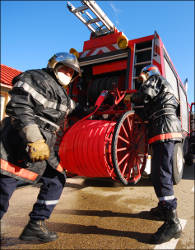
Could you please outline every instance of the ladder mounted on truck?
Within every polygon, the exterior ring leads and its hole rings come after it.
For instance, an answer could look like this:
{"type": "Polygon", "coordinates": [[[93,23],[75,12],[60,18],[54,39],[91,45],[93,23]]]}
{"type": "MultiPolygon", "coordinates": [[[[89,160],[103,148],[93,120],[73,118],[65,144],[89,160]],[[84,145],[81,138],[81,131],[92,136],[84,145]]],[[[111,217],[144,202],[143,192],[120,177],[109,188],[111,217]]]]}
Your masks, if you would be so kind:
{"type": "Polygon", "coordinates": [[[67,1],[67,6],[70,12],[71,12],[85,24],[89,30],[95,34],[97,36],[99,36],[114,32],[115,28],[116,29],[114,25],[95,1],[89,0],[83,0],[81,1],[82,5],[76,9],[70,1],[67,1]],[[90,9],[92,13],[89,12],[90,9]]]}

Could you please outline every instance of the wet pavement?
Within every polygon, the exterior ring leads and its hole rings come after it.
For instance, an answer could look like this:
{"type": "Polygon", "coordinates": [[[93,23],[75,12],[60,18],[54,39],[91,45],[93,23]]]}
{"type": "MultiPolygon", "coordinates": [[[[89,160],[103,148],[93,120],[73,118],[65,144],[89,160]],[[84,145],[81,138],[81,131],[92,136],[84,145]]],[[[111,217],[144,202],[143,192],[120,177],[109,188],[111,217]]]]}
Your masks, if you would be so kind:
{"type": "MultiPolygon", "coordinates": [[[[17,189],[12,196],[9,209],[2,221],[1,228],[4,238],[0,249],[154,249],[156,246],[148,244],[148,240],[163,222],[152,220],[144,213],[140,212],[149,210],[157,204],[157,200],[150,182],[148,179],[141,180],[137,185],[126,187],[109,179],[86,179],[81,177],[67,178],[67,183],[60,200],[47,223],[49,229],[57,232],[59,237],[57,241],[46,243],[29,243],[21,241],[18,238],[28,220],[28,215],[37,196],[39,189],[37,186],[24,186],[17,189]]],[[[186,224],[182,236],[176,244],[176,249],[194,249],[194,177],[193,166],[185,168],[183,179],[178,185],[174,186],[175,194],[178,199],[178,210],[179,218],[186,221],[186,224]]]]}

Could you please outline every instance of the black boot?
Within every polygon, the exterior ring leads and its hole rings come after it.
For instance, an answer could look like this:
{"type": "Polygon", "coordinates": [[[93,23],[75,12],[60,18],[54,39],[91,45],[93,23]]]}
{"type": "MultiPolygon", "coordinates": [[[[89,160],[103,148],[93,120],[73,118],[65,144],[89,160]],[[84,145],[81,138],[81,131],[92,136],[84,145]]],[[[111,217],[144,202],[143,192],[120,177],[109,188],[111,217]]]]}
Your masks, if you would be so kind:
{"type": "Polygon", "coordinates": [[[22,240],[29,241],[37,241],[48,242],[56,240],[58,237],[56,233],[52,232],[49,231],[46,226],[44,221],[42,220],[36,221],[30,220],[28,224],[27,224],[19,238],[22,240]]]}
{"type": "Polygon", "coordinates": [[[165,208],[162,206],[158,205],[157,207],[153,208],[149,211],[143,211],[139,213],[139,217],[145,219],[155,220],[162,221],[160,220],[165,221],[166,219],[165,212],[165,208]]]}
{"type": "Polygon", "coordinates": [[[150,241],[151,244],[160,244],[166,242],[167,242],[173,238],[177,239],[178,238],[181,236],[182,230],[182,228],[179,219],[178,219],[176,210],[170,209],[166,209],[165,211],[166,219],[165,223],[160,227],[156,233],[152,235],[152,237],[150,241]]]}
{"type": "Polygon", "coordinates": [[[166,216],[165,212],[166,214],[165,210],[167,210],[162,206],[158,205],[157,207],[153,208],[149,211],[149,214],[150,216],[155,218],[161,220],[165,221],[166,220],[166,216]]]}

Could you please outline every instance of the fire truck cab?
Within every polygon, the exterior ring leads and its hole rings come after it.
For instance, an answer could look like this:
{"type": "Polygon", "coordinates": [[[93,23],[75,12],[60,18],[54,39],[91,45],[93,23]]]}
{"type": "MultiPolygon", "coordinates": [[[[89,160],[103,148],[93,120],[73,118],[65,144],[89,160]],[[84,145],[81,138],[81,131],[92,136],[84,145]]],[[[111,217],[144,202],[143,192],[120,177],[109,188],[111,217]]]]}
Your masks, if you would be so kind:
{"type": "Polygon", "coordinates": [[[182,124],[183,142],[176,145],[174,154],[173,173],[174,184],[176,184],[181,180],[183,172],[184,160],[185,156],[188,155],[190,128],[189,106],[187,99],[186,89],[179,76],[160,37],[157,32],[149,36],[128,40],[123,33],[118,31],[97,4],[93,1],[88,1],[84,0],[81,7],[76,8],[68,2],[68,9],[79,18],[91,31],[90,39],[84,42],[83,49],[79,54],[74,48],[69,51],[78,57],[82,73],[81,79],[74,82],[69,90],[69,95],[77,102],[83,105],[85,109],[90,111],[89,115],[79,120],[71,127],[66,132],[61,145],[60,154],[65,167],[69,172],[88,177],[110,177],[121,182],[125,185],[134,184],[140,180],[146,165],[150,162],[151,157],[151,153],[147,143],[147,122],[143,122],[134,113],[135,108],[143,108],[141,107],[135,107],[130,100],[130,96],[139,88],[139,84],[137,80],[141,70],[146,65],[153,64],[157,66],[162,74],[172,85],[176,99],[180,104],[180,119],[182,124]],[[95,18],[89,12],[90,9],[95,14],[95,18]],[[86,14],[87,19],[83,18],[86,14]],[[70,139],[73,141],[71,146],[70,139]]]}

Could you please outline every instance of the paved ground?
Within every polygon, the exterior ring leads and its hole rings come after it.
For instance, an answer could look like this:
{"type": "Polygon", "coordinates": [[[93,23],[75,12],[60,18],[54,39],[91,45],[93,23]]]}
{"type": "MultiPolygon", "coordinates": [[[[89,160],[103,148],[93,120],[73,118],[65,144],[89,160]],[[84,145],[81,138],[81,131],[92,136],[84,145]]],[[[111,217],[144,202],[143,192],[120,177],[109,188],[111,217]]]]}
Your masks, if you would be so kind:
{"type": "Polygon", "coordinates": [[[1,230],[5,238],[0,249],[175,249],[194,249],[194,174],[193,167],[186,167],[182,181],[175,187],[175,194],[178,198],[178,213],[183,225],[184,229],[182,237],[178,240],[171,240],[168,244],[155,246],[147,243],[151,234],[155,232],[162,222],[149,220],[144,216],[139,216],[139,212],[148,210],[152,207],[156,206],[157,202],[151,183],[147,180],[143,180],[134,186],[125,187],[110,180],[90,179],[85,179],[80,177],[68,178],[67,185],[64,189],[63,194],[50,219],[47,224],[50,229],[58,232],[59,240],[50,243],[30,244],[17,239],[28,220],[28,214],[31,210],[32,205],[35,201],[38,193],[38,187],[28,186],[22,187],[16,190],[10,202],[9,210],[3,219],[1,230]]]}

